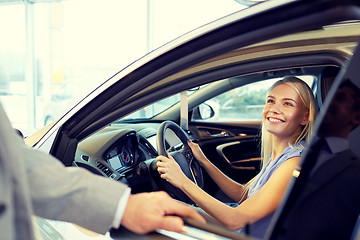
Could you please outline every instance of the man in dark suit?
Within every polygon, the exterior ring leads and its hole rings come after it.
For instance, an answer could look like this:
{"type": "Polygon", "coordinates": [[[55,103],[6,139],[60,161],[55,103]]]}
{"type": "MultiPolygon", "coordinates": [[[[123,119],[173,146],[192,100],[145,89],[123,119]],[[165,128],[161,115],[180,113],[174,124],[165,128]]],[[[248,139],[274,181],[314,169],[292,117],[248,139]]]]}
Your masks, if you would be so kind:
{"type": "MultiPolygon", "coordinates": [[[[354,131],[359,132],[360,116],[360,91],[350,80],[346,80],[341,84],[330,103],[326,113],[317,134],[320,138],[325,139],[325,144],[318,148],[317,160],[310,170],[298,195],[293,195],[293,203],[281,220],[281,223],[271,237],[271,239],[350,239],[360,212],[360,159],[350,150],[348,140],[350,132],[354,131]]],[[[358,137],[354,137],[358,139],[355,141],[356,148],[360,148],[358,137]]],[[[308,160],[312,160],[311,156],[309,151],[308,160]]],[[[299,177],[295,182],[300,180],[302,172],[299,177]]],[[[305,167],[306,158],[303,167],[305,167]]]]}

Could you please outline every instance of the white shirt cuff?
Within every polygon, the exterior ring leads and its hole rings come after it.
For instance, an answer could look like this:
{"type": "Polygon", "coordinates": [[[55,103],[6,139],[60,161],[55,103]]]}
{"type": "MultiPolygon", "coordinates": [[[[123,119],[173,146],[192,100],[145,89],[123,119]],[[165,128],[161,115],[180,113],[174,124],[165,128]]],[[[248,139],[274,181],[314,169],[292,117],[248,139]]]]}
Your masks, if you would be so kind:
{"type": "Polygon", "coordinates": [[[120,227],[121,220],[126,207],[129,196],[130,196],[131,190],[130,188],[127,188],[124,192],[122,196],[119,200],[119,201],[115,214],[114,219],[112,225],[112,227],[117,229],[118,228],[120,227]]]}

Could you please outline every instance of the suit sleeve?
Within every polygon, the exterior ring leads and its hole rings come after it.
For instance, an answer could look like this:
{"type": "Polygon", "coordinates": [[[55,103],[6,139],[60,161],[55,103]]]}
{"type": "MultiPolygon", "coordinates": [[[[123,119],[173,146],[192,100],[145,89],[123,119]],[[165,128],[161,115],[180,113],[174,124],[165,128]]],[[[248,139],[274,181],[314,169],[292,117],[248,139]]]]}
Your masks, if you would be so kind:
{"type": "MultiPolygon", "coordinates": [[[[65,167],[59,160],[48,154],[28,147],[22,143],[22,149],[24,158],[24,162],[32,201],[35,214],[41,217],[56,220],[71,222],[96,232],[104,234],[109,230],[113,222],[115,214],[120,199],[126,191],[127,185],[115,181],[110,179],[93,174],[84,169],[73,167],[65,167]]],[[[118,206],[124,208],[127,206],[118,206]]]]}

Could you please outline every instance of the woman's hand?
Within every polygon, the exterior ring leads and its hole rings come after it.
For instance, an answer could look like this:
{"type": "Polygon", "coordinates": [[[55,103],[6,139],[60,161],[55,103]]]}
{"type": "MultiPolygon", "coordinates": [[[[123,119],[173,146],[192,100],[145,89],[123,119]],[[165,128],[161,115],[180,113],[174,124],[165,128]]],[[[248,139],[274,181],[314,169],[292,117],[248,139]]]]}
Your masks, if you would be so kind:
{"type": "Polygon", "coordinates": [[[209,161],[204,154],[201,149],[199,145],[195,143],[194,144],[191,140],[187,140],[189,141],[187,142],[194,156],[198,161],[203,168],[205,164],[209,162],[209,161]]]}
{"type": "Polygon", "coordinates": [[[180,188],[181,189],[183,184],[188,180],[189,180],[186,176],[181,169],[179,165],[171,155],[167,153],[168,157],[162,156],[158,156],[156,159],[157,163],[158,171],[161,177],[162,178],[169,182],[176,187],[180,188]]]}

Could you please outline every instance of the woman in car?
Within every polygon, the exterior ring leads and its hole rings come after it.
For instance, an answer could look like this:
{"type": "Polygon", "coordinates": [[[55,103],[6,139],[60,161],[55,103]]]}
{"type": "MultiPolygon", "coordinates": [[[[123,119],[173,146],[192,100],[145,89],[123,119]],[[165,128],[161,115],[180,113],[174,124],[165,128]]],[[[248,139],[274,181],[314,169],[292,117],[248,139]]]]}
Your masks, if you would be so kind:
{"type": "Polygon", "coordinates": [[[229,178],[207,159],[197,144],[189,141],[189,145],[196,159],[221,189],[239,205],[232,207],[219,201],[208,194],[186,177],[179,166],[170,155],[157,157],[158,171],[162,178],[179,188],[191,198],[197,205],[218,222],[230,230],[237,231],[250,224],[250,235],[257,237],[263,237],[268,226],[273,213],[280,203],[294,171],[298,165],[306,142],[310,138],[316,113],[316,108],[313,93],[307,84],[298,78],[290,76],[276,82],[269,90],[266,99],[266,103],[262,115],[262,131],[261,136],[262,144],[261,148],[262,166],[261,172],[246,184],[240,184],[229,178]]]}

